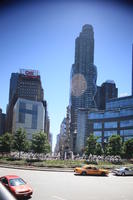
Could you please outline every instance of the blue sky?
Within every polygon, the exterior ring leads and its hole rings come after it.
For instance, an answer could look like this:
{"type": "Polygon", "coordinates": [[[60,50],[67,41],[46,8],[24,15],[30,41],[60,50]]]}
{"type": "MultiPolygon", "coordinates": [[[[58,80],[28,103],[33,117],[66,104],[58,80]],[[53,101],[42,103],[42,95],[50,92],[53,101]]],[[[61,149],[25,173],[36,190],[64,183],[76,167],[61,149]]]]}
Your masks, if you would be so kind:
{"type": "Polygon", "coordinates": [[[0,57],[0,92],[1,96],[0,101],[0,106],[6,113],[6,106],[8,102],[9,90],[9,83],[11,72],[17,72],[22,68],[39,70],[41,75],[42,85],[44,89],[44,97],[47,101],[51,127],[50,129],[55,143],[55,139],[60,130],[60,124],[66,114],[66,107],[69,103],[70,75],[71,66],[74,62],[75,46],[75,39],[79,34],[84,24],[90,24],[94,27],[95,47],[94,62],[97,67],[98,73],[97,84],[100,85],[107,80],[114,80],[119,92],[119,96],[127,95],[131,95],[131,76],[133,31],[133,7],[130,5],[113,1],[113,4],[108,1],[34,1],[36,0],[27,2],[23,1],[6,6],[3,6],[0,12],[0,57]]]}

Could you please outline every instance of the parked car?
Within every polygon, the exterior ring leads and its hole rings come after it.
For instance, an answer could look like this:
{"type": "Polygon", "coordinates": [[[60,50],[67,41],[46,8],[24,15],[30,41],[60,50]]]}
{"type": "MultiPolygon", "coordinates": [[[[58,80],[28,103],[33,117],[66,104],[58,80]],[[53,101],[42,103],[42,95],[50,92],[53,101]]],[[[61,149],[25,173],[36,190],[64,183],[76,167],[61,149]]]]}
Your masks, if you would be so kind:
{"type": "Polygon", "coordinates": [[[123,176],[128,175],[133,175],[133,168],[125,167],[121,167],[121,168],[113,170],[113,172],[115,175],[119,175],[123,176]]]}
{"type": "Polygon", "coordinates": [[[30,198],[33,193],[33,191],[31,187],[21,178],[19,176],[13,175],[5,175],[7,176],[0,177],[0,181],[13,195],[17,198],[30,198]]]}
{"type": "Polygon", "coordinates": [[[84,167],[76,167],[74,170],[74,171],[76,174],[85,175],[100,175],[104,176],[109,174],[109,171],[104,169],[99,169],[94,166],[86,165],[82,166],[84,167]]]}

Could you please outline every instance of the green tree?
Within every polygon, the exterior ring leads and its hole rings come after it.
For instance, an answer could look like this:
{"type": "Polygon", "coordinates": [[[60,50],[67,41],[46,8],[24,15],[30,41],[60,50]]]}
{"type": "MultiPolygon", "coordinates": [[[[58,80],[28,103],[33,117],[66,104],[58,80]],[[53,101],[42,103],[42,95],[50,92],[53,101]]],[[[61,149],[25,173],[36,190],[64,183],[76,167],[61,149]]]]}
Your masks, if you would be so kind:
{"type": "Polygon", "coordinates": [[[50,146],[48,142],[47,135],[47,134],[41,131],[42,132],[36,133],[34,133],[32,139],[32,148],[35,153],[45,153],[45,154],[50,152],[50,146]]]}
{"type": "Polygon", "coordinates": [[[96,144],[95,153],[97,155],[102,155],[103,153],[103,149],[101,144],[97,142],[96,144]]]}
{"type": "Polygon", "coordinates": [[[107,154],[112,155],[121,155],[122,153],[122,140],[120,136],[121,135],[112,135],[109,139],[107,146],[107,154]]]}
{"type": "Polygon", "coordinates": [[[92,154],[93,156],[95,153],[95,152],[97,141],[97,136],[96,138],[93,134],[89,134],[91,135],[87,138],[85,150],[85,154],[88,155],[92,154]]]}
{"type": "Polygon", "coordinates": [[[26,140],[25,147],[24,151],[27,152],[29,152],[31,150],[32,146],[32,142],[28,140],[26,140]]]}
{"type": "Polygon", "coordinates": [[[124,142],[124,153],[126,158],[133,158],[133,138],[131,139],[130,139],[124,142]]]}
{"type": "Polygon", "coordinates": [[[15,151],[16,149],[19,153],[19,159],[20,157],[20,152],[22,151],[26,151],[27,145],[28,141],[27,143],[26,133],[24,129],[19,128],[14,135],[14,141],[13,146],[15,151]]]}
{"type": "Polygon", "coordinates": [[[8,133],[3,134],[0,138],[0,152],[10,153],[11,151],[13,139],[12,134],[11,134],[7,132],[8,133]]]}

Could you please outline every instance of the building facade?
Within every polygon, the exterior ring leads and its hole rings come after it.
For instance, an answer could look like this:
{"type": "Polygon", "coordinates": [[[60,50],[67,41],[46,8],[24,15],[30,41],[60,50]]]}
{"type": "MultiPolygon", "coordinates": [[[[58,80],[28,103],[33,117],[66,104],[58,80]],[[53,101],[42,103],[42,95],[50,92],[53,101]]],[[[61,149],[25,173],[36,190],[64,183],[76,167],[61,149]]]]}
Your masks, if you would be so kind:
{"type": "Polygon", "coordinates": [[[78,110],[77,125],[77,134],[76,141],[76,145],[75,149],[77,154],[81,154],[82,155],[84,151],[86,139],[86,134],[88,131],[87,122],[88,122],[87,118],[88,120],[88,115],[89,109],[80,109],[78,110]]]}
{"type": "Polygon", "coordinates": [[[71,119],[71,123],[70,130],[72,138],[72,149],[75,154],[76,152],[76,147],[77,127],[77,123],[78,109],[81,108],[87,108],[85,109],[91,108],[95,108],[96,106],[95,102],[94,97],[96,93],[96,88],[97,70],[95,65],[94,64],[94,35],[93,28],[92,26],[87,24],[83,26],[82,31],[79,36],[79,37],[76,38],[75,45],[75,61],[73,65],[72,65],[70,81],[70,93],[70,99],[71,119]]]}
{"type": "MultiPolygon", "coordinates": [[[[6,128],[7,132],[11,132],[16,129],[14,128],[15,126],[13,123],[14,111],[18,112],[18,111],[15,106],[17,106],[19,102],[18,99],[24,99],[25,101],[28,100],[35,102],[40,102],[41,105],[43,105],[43,110],[41,111],[45,112],[44,114],[44,118],[42,118],[41,123],[43,119],[43,128],[42,130],[46,132],[48,136],[49,132],[50,120],[49,120],[47,108],[47,103],[44,99],[44,94],[41,81],[41,78],[38,71],[36,70],[30,70],[22,69],[21,68],[20,73],[12,73],[10,81],[9,100],[9,102],[7,108],[6,128]]],[[[17,127],[19,123],[15,125],[17,127]]],[[[38,132],[38,127],[37,130],[38,132]]]]}
{"type": "Polygon", "coordinates": [[[0,135],[2,135],[2,109],[0,107],[0,135]]]}
{"type": "Polygon", "coordinates": [[[106,109],[104,110],[98,110],[80,109],[78,115],[78,124],[77,141],[76,152],[82,155],[84,149],[86,145],[86,140],[92,132],[95,136],[99,137],[98,138],[97,142],[101,143],[104,148],[104,143],[108,143],[108,140],[110,136],[115,135],[120,135],[122,139],[123,142],[129,139],[133,138],[133,96],[129,96],[127,97],[123,97],[109,100],[106,104],[106,109]]]}
{"type": "Polygon", "coordinates": [[[35,133],[42,131],[44,131],[44,124],[45,112],[44,107],[42,102],[33,101],[20,98],[19,97],[14,107],[13,112],[13,123],[12,132],[14,133],[20,128],[24,129],[26,131],[27,139],[31,140],[32,138],[32,134],[35,133]]]}
{"type": "Polygon", "coordinates": [[[22,98],[31,100],[36,101],[43,101],[43,90],[39,73],[37,70],[26,70],[22,69],[21,68],[20,73],[12,73],[11,76],[10,83],[9,98],[9,102],[7,108],[7,112],[6,127],[7,131],[11,132],[12,130],[12,123],[13,109],[16,102],[18,98],[22,98]]]}
{"type": "Polygon", "coordinates": [[[71,151],[71,142],[70,127],[70,110],[69,106],[67,106],[66,111],[66,116],[61,123],[60,128],[60,133],[57,138],[56,148],[55,149],[55,153],[57,154],[59,150],[61,158],[66,158],[70,157],[71,151]]]}
{"type": "Polygon", "coordinates": [[[59,154],[60,150],[59,146],[60,140],[60,135],[59,133],[56,137],[56,143],[54,151],[54,154],[57,156],[59,154]]]}
{"type": "Polygon", "coordinates": [[[5,124],[6,114],[2,113],[2,109],[0,107],[0,135],[4,134],[5,132],[5,124]]]}
{"type": "Polygon", "coordinates": [[[106,110],[102,111],[89,112],[88,115],[88,137],[90,133],[93,133],[94,135],[99,137],[98,142],[100,142],[103,144],[105,143],[103,142],[108,142],[108,138],[113,135],[117,135],[117,134],[121,136],[123,141],[125,141],[131,138],[133,138],[133,96],[130,96],[126,97],[118,98],[110,100],[106,103],[106,110]]]}
{"type": "Polygon", "coordinates": [[[132,92],[131,93],[133,97],[133,43],[132,45],[132,78],[131,85],[132,83],[131,89],[132,87],[132,92]]]}
{"type": "Polygon", "coordinates": [[[108,80],[102,84],[101,87],[97,86],[97,92],[95,97],[96,105],[97,103],[97,108],[100,110],[105,110],[106,104],[106,102],[110,99],[117,98],[118,96],[118,88],[117,90],[116,85],[114,81],[112,80],[108,80]]]}

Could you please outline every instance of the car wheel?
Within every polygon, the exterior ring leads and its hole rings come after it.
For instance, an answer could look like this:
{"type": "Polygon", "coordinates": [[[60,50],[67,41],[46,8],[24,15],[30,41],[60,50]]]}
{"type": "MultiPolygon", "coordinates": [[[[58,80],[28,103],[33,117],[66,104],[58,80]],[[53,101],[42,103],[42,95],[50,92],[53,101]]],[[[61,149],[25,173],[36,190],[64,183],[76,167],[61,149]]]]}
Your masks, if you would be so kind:
{"type": "Polygon", "coordinates": [[[121,175],[124,176],[125,176],[125,173],[123,171],[121,175]]]}
{"type": "Polygon", "coordinates": [[[82,174],[83,176],[87,175],[85,171],[83,171],[82,174]]]}
{"type": "Polygon", "coordinates": [[[104,176],[106,175],[105,172],[102,172],[101,175],[104,176]]]}

